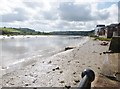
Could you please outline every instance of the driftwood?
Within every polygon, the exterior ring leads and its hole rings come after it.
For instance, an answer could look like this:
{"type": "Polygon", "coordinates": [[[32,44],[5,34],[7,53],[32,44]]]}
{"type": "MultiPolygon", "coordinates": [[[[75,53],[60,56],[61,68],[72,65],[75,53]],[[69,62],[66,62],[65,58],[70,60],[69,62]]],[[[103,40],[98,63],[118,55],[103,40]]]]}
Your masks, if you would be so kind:
{"type": "Polygon", "coordinates": [[[108,45],[108,42],[103,42],[99,45],[105,46],[108,45]]]}
{"type": "Polygon", "coordinates": [[[65,47],[65,51],[75,48],[76,47],[65,47]]]}

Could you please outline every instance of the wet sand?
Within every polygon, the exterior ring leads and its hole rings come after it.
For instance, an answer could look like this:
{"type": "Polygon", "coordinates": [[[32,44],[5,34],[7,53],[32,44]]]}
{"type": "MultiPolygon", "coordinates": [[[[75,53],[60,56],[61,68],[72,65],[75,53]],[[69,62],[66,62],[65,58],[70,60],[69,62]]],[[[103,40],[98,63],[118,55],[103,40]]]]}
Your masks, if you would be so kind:
{"type": "Polygon", "coordinates": [[[102,46],[100,45],[101,41],[95,41],[92,39],[90,39],[87,43],[83,44],[84,45],[80,47],[76,47],[73,49],[69,50],[59,53],[47,58],[38,59],[38,61],[26,67],[15,71],[10,73],[3,76],[1,80],[2,82],[0,86],[9,87],[25,87],[23,86],[30,87],[63,87],[67,86],[76,87],[78,86],[81,78],[81,73],[84,69],[89,68],[95,71],[96,76],[100,74],[102,70],[102,68],[103,62],[105,58],[105,54],[102,53],[106,51],[107,51],[109,46],[102,46]]]}

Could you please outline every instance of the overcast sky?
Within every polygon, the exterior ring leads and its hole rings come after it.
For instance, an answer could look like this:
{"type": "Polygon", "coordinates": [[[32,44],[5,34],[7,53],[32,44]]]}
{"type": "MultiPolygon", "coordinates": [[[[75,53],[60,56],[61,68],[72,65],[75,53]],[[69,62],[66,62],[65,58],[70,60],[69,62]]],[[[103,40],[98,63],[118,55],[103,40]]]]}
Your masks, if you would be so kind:
{"type": "Polygon", "coordinates": [[[7,27],[26,27],[37,30],[38,31],[74,31],[89,30],[93,30],[97,24],[103,24],[107,25],[113,23],[117,23],[118,21],[118,0],[39,0],[0,0],[0,27],[6,26],[7,27]]]}

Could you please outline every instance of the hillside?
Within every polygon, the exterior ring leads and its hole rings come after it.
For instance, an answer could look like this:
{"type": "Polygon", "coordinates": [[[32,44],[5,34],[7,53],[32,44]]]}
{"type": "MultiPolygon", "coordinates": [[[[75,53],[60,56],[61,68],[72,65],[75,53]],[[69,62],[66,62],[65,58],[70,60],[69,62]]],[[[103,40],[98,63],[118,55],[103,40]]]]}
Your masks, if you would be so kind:
{"type": "Polygon", "coordinates": [[[36,31],[28,28],[9,28],[3,27],[5,28],[0,28],[0,34],[3,35],[30,35],[37,34],[39,32],[34,32],[36,31]]]}
{"type": "Polygon", "coordinates": [[[87,36],[94,33],[94,30],[90,31],[62,31],[50,32],[50,34],[55,35],[76,35],[87,36]]]}

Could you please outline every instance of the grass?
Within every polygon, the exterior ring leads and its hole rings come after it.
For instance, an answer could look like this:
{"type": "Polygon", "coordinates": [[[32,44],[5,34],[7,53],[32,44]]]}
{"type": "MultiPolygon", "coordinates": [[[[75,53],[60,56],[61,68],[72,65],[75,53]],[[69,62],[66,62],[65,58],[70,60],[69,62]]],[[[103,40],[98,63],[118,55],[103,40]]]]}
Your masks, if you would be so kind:
{"type": "Polygon", "coordinates": [[[17,30],[12,28],[0,28],[0,30],[7,32],[19,32],[17,33],[21,32],[17,30]]]}
{"type": "Polygon", "coordinates": [[[95,37],[94,36],[95,40],[106,41],[111,41],[112,38],[108,38],[102,37],[95,37]]]}

